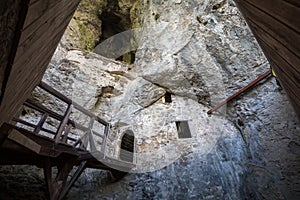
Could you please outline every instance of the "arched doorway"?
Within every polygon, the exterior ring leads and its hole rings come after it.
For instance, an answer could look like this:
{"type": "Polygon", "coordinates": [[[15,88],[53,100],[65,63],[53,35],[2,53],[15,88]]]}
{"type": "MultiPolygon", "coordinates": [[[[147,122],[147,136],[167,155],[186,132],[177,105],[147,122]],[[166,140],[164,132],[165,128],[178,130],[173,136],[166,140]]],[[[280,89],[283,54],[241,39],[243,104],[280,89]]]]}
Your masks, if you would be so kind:
{"type": "Polygon", "coordinates": [[[134,150],[134,133],[130,130],[126,130],[124,134],[121,141],[120,159],[121,160],[129,162],[133,162],[134,150]]]}

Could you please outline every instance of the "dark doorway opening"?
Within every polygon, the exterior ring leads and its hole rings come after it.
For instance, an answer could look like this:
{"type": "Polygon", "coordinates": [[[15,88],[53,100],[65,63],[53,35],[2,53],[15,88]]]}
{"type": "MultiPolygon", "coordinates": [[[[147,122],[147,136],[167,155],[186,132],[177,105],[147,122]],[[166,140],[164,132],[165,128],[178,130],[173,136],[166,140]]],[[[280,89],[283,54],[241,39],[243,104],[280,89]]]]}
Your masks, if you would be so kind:
{"type": "Polygon", "coordinates": [[[165,101],[165,103],[171,103],[172,101],[172,94],[170,92],[166,92],[164,97],[165,101]]]}
{"type": "Polygon", "coordinates": [[[191,134],[190,129],[188,123],[188,121],[176,121],[176,126],[178,133],[178,138],[191,138],[191,134]]]}
{"type": "Polygon", "coordinates": [[[127,130],[129,131],[126,131],[122,138],[120,154],[120,159],[124,161],[131,162],[133,162],[134,150],[134,135],[132,131],[131,130],[127,130]]]}

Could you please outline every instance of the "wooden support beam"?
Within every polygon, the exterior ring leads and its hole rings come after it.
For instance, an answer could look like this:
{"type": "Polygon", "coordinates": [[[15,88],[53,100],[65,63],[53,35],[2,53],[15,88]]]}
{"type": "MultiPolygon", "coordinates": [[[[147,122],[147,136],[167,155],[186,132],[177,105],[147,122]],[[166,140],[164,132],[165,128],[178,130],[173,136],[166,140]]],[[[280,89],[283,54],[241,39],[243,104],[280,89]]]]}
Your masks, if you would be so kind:
{"type": "Polygon", "coordinates": [[[68,177],[73,167],[73,165],[70,161],[66,161],[65,163],[59,166],[58,167],[58,172],[56,177],[54,181],[53,182],[53,200],[58,200],[61,194],[61,193],[66,186],[68,177]]]}
{"type": "Polygon", "coordinates": [[[53,188],[52,179],[52,167],[48,159],[44,164],[43,170],[44,174],[45,181],[46,185],[49,198],[51,200],[53,199],[53,190],[52,186],[53,188]]]}
{"type": "Polygon", "coordinates": [[[262,80],[266,78],[271,74],[271,70],[268,71],[261,75],[256,79],[250,83],[246,86],[241,89],[237,92],[228,98],[217,105],[213,108],[208,111],[207,114],[211,114],[215,111],[237,97],[238,96],[252,87],[262,80]]]}
{"type": "Polygon", "coordinates": [[[87,161],[83,161],[78,167],[76,171],[69,182],[66,185],[62,191],[59,197],[59,200],[60,200],[64,199],[73,185],[77,180],[85,169],[87,164],[87,161]]]}
{"type": "Polygon", "coordinates": [[[8,136],[9,139],[25,147],[38,154],[40,153],[42,146],[37,143],[24,135],[18,131],[14,129],[13,129],[11,133],[8,136]]]}

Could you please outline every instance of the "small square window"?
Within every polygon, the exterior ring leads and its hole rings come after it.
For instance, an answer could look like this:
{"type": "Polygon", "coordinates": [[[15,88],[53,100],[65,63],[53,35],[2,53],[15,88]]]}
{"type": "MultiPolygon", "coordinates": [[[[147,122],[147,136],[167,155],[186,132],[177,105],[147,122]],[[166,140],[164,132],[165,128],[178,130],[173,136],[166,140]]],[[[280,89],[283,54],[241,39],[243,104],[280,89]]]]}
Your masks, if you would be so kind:
{"type": "Polygon", "coordinates": [[[166,92],[164,96],[164,99],[165,103],[171,103],[172,101],[172,97],[171,93],[167,92],[166,92]]]}
{"type": "Polygon", "coordinates": [[[188,123],[188,121],[176,121],[176,126],[178,133],[178,138],[191,138],[191,134],[190,129],[188,123]]]}

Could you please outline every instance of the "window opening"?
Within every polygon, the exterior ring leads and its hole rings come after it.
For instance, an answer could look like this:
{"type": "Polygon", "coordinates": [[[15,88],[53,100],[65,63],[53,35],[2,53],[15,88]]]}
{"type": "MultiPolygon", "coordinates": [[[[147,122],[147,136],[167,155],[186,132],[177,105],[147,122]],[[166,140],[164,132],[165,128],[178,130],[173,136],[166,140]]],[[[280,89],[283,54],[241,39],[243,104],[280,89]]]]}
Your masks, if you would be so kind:
{"type": "Polygon", "coordinates": [[[176,126],[178,134],[178,138],[191,138],[191,134],[190,129],[188,123],[188,121],[176,121],[176,126]]]}
{"type": "Polygon", "coordinates": [[[166,92],[164,96],[164,99],[165,103],[171,103],[172,101],[172,94],[170,92],[166,92]]]}

